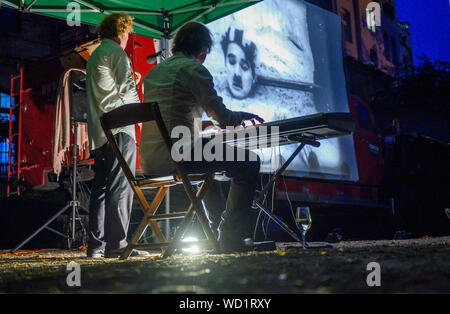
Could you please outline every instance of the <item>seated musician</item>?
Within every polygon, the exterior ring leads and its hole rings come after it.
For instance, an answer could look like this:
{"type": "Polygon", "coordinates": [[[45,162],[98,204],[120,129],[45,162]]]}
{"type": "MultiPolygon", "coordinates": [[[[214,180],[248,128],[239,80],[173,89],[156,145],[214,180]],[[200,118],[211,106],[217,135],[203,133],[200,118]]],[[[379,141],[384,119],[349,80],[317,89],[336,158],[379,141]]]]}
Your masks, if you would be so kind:
{"type": "MultiPolygon", "coordinates": [[[[204,111],[222,130],[228,126],[238,126],[247,120],[264,122],[259,116],[245,112],[235,112],[227,109],[215,90],[212,76],[206,68],[202,65],[212,45],[212,38],[208,29],[202,24],[190,21],[179,30],[174,40],[172,48],[173,56],[153,67],[144,78],[144,102],[158,102],[162,116],[170,135],[176,127],[183,126],[189,129],[192,135],[201,128],[193,121],[201,118],[204,111]]],[[[217,232],[219,236],[219,245],[222,252],[245,251],[244,239],[250,237],[252,229],[249,223],[250,208],[253,200],[260,163],[259,157],[251,151],[231,148],[233,157],[206,161],[203,152],[200,157],[194,150],[195,145],[190,138],[191,149],[187,155],[185,150],[182,159],[188,173],[203,173],[224,171],[227,177],[231,178],[231,185],[226,203],[218,201],[220,192],[212,186],[203,199],[213,232],[217,232]],[[245,156],[245,160],[237,161],[241,156],[245,156]]],[[[139,152],[139,161],[145,175],[166,175],[175,172],[168,151],[154,121],[143,124],[139,152]]],[[[201,148],[208,142],[204,139],[199,139],[201,148]]],[[[221,143],[224,154],[230,148],[221,143]]],[[[175,144],[177,139],[171,138],[175,144]]]]}

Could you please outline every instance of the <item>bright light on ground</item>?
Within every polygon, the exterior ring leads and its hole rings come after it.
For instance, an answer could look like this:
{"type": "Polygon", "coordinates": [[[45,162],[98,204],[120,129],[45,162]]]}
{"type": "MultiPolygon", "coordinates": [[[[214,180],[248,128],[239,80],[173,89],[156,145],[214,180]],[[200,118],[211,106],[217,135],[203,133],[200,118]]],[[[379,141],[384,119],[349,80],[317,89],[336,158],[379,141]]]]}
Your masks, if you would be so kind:
{"type": "MultiPolygon", "coordinates": [[[[188,247],[183,248],[182,251],[186,253],[190,253],[195,254],[200,252],[200,250],[198,246],[194,244],[193,244],[188,247]]],[[[199,242],[198,241],[198,239],[194,237],[187,237],[183,239],[182,242],[189,243],[199,242]]]]}

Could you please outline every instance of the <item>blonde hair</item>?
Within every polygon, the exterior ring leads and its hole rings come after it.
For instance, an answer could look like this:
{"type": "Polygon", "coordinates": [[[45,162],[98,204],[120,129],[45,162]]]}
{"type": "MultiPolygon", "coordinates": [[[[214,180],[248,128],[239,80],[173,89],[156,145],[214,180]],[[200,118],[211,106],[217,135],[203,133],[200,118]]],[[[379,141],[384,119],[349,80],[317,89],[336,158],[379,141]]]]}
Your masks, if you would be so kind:
{"type": "Polygon", "coordinates": [[[133,27],[132,23],[134,18],[125,13],[113,13],[113,14],[106,16],[100,23],[97,28],[98,35],[101,40],[106,38],[111,39],[118,38],[122,37],[125,33],[133,32],[133,27]]]}

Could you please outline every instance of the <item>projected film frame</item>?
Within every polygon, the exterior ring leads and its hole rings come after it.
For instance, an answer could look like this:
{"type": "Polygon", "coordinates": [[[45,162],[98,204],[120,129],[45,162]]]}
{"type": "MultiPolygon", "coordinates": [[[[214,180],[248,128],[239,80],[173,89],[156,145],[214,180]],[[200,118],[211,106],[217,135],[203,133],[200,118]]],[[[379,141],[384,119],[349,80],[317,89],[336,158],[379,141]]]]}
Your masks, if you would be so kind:
{"type": "MultiPolygon", "coordinates": [[[[341,21],[335,15],[301,0],[268,0],[227,17],[223,20],[207,24],[213,34],[215,43],[204,65],[211,71],[218,94],[230,110],[251,112],[268,121],[282,120],[324,112],[349,112],[342,61],[340,55],[341,48],[340,32],[336,30],[341,21]],[[234,68],[245,62],[247,70],[245,75],[241,66],[241,72],[234,68]],[[234,83],[243,90],[248,90],[247,94],[239,94],[234,83]],[[234,56],[234,66],[228,61],[229,52],[234,56]],[[234,81],[233,76],[242,76],[234,81]],[[235,43],[234,48],[230,48],[231,43],[235,43]]],[[[353,143],[353,138],[349,136],[338,139],[333,138],[322,142],[319,148],[311,146],[304,148],[292,162],[284,174],[295,177],[321,178],[338,179],[344,177],[352,181],[358,181],[358,174],[353,143]]],[[[274,150],[264,150],[257,154],[261,159],[261,173],[273,173],[279,167],[278,160],[286,160],[296,148],[280,144],[281,148],[274,150]]]]}

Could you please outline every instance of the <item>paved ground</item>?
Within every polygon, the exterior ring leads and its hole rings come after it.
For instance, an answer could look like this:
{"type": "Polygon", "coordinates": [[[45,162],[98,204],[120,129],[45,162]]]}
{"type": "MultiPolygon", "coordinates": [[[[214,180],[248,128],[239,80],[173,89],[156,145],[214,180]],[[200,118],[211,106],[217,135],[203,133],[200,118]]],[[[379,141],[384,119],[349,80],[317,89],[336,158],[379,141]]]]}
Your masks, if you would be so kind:
{"type": "Polygon", "coordinates": [[[0,292],[7,293],[152,293],[245,294],[350,293],[450,293],[449,243],[450,237],[387,241],[362,241],[342,242],[326,248],[318,248],[303,250],[294,243],[277,243],[277,250],[270,251],[220,255],[209,254],[187,255],[177,255],[162,261],[155,256],[147,258],[131,258],[125,262],[115,259],[87,259],[83,250],[70,251],[60,250],[23,251],[11,254],[6,251],[0,251],[0,292]],[[81,265],[81,287],[67,287],[66,279],[70,272],[66,268],[71,260],[81,265]],[[369,262],[378,262],[381,268],[380,287],[369,287],[365,281],[370,272],[366,268],[369,262]]]}

